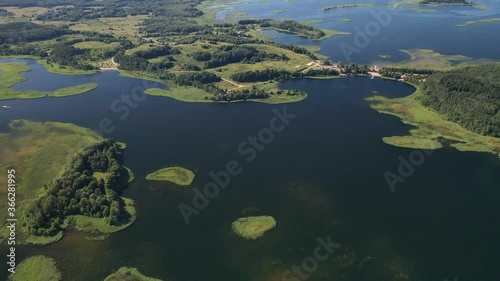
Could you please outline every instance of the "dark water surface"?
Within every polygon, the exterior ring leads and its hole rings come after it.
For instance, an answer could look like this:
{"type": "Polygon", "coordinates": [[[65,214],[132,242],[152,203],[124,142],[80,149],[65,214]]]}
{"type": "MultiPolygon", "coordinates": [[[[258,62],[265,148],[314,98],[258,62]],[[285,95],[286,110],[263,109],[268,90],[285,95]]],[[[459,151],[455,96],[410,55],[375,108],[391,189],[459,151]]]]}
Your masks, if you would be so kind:
{"type": "MultiPolygon", "coordinates": [[[[460,280],[497,280],[497,263],[500,258],[500,224],[498,206],[500,198],[499,157],[478,153],[464,153],[448,148],[436,151],[403,183],[398,184],[393,194],[383,176],[385,171],[396,172],[400,155],[407,159],[412,150],[389,146],[382,142],[382,137],[406,134],[409,128],[394,117],[377,113],[363,100],[376,90],[391,98],[413,93],[413,88],[401,83],[361,78],[328,80],[297,80],[284,83],[282,88],[301,88],[309,93],[307,100],[286,105],[287,112],[297,115],[250,164],[237,150],[239,144],[269,125],[274,109],[282,111],[285,105],[270,105],[257,103],[213,104],[184,103],[168,98],[147,96],[124,120],[109,108],[113,101],[135,89],[139,92],[155,83],[118,76],[115,71],[86,76],[61,76],[48,73],[33,61],[27,61],[34,70],[26,74],[28,80],[15,88],[47,90],[89,82],[101,83],[98,88],[86,94],[63,98],[3,101],[0,105],[9,105],[13,109],[0,109],[0,126],[3,132],[12,119],[67,122],[96,129],[102,117],[111,119],[116,128],[107,136],[126,143],[125,164],[133,170],[136,179],[122,195],[135,199],[139,217],[130,228],[112,235],[105,241],[86,241],[78,231],[68,234],[60,242],[47,246],[19,246],[19,258],[40,254],[55,258],[66,280],[97,281],[123,266],[136,267],[145,274],[166,280],[188,281],[199,280],[282,280],[282,273],[312,254],[317,238],[331,235],[334,241],[356,253],[358,258],[375,257],[373,271],[403,272],[410,274],[412,280],[440,281],[458,276],[460,280]],[[196,172],[193,187],[201,188],[211,180],[208,173],[222,171],[229,160],[238,160],[243,170],[198,216],[191,217],[191,223],[186,225],[178,209],[180,202],[192,205],[190,188],[144,181],[146,174],[168,165],[179,164],[196,172]],[[246,241],[231,233],[231,222],[243,215],[242,210],[256,206],[248,215],[273,215],[278,227],[256,241],[246,241]]],[[[326,260],[308,280],[341,280],[333,263],[326,260]]],[[[1,279],[7,270],[2,262],[1,279]]],[[[353,278],[347,280],[378,280],[353,278]]]]}

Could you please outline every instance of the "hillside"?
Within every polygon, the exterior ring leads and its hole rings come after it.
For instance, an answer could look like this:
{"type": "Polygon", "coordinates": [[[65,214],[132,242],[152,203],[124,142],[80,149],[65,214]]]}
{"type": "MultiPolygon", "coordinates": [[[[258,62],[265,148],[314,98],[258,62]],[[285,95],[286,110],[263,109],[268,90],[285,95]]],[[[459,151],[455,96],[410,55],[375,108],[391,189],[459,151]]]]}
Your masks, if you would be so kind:
{"type": "Polygon", "coordinates": [[[457,123],[470,130],[480,134],[489,136],[500,137],[500,82],[497,77],[500,77],[500,64],[493,64],[468,67],[453,71],[433,74],[423,83],[421,99],[422,104],[435,110],[442,114],[449,120],[457,123]]]}

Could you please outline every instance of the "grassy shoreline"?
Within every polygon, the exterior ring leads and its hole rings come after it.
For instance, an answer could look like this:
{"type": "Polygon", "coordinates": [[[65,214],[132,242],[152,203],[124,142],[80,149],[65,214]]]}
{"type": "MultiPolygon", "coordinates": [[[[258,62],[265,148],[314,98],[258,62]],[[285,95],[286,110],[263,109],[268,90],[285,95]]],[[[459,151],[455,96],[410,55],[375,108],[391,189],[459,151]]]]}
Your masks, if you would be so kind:
{"type": "Polygon", "coordinates": [[[63,97],[81,94],[88,92],[98,87],[98,83],[92,83],[82,84],[70,87],[68,87],[46,92],[33,90],[23,91],[12,89],[13,86],[26,80],[25,76],[21,75],[21,73],[31,71],[31,69],[26,63],[18,62],[11,62],[7,63],[0,63],[0,100],[23,99],[31,99],[47,97],[63,97]]]}
{"type": "Polygon", "coordinates": [[[400,118],[403,123],[416,127],[409,131],[409,135],[401,136],[386,137],[382,140],[388,144],[401,147],[423,149],[438,149],[444,147],[439,140],[444,138],[450,142],[449,146],[453,147],[460,151],[483,152],[491,153],[500,155],[500,139],[471,132],[456,123],[446,120],[441,114],[422,105],[419,100],[420,91],[420,87],[407,82],[417,89],[412,95],[401,98],[388,98],[380,96],[374,96],[364,99],[371,104],[369,105],[374,109],[381,113],[392,115],[400,118]]]}

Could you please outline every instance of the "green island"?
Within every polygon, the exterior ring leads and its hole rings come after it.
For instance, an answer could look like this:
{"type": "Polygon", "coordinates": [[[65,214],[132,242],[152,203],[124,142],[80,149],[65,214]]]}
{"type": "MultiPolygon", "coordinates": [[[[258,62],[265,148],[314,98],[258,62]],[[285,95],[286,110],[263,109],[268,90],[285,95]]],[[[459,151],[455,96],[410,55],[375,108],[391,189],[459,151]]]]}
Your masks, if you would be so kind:
{"type": "Polygon", "coordinates": [[[498,18],[490,18],[473,21],[467,21],[466,23],[462,24],[457,24],[457,26],[464,27],[465,27],[476,24],[481,23],[496,23],[500,22],[500,18],[496,17],[498,18]]]}
{"type": "Polygon", "coordinates": [[[137,268],[132,268],[122,267],[116,272],[110,275],[106,278],[105,277],[104,281],[161,281],[163,280],[159,279],[148,277],[139,272],[137,268]]]}
{"type": "Polygon", "coordinates": [[[390,55],[384,55],[382,54],[378,56],[381,58],[386,59],[393,57],[390,55]]]}
{"type": "Polygon", "coordinates": [[[373,63],[379,65],[382,67],[424,70],[422,69],[438,70],[442,71],[449,70],[453,70],[457,68],[474,65],[491,63],[495,63],[496,61],[488,59],[476,59],[461,55],[445,55],[429,49],[413,49],[409,50],[399,50],[410,56],[411,59],[396,63],[395,62],[377,61],[373,63]]]}
{"type": "Polygon", "coordinates": [[[10,88],[19,83],[26,80],[26,78],[20,74],[23,72],[31,71],[31,68],[25,63],[19,63],[0,63],[0,100],[19,99],[29,99],[40,98],[49,96],[52,97],[63,97],[85,93],[91,91],[99,86],[95,83],[83,84],[71,87],[63,88],[51,92],[33,91],[35,90],[25,91],[20,91],[10,88]]]}
{"type": "Polygon", "coordinates": [[[374,4],[373,3],[370,3],[366,4],[346,4],[333,6],[324,8],[323,10],[326,11],[342,9],[349,8],[365,8],[374,6],[374,4]]]}
{"type": "Polygon", "coordinates": [[[250,217],[244,217],[238,219],[232,223],[232,230],[239,236],[245,239],[251,240],[255,240],[261,237],[268,231],[276,227],[276,221],[273,217],[269,216],[252,216],[250,217]]]}
{"type": "Polygon", "coordinates": [[[29,257],[21,262],[18,266],[15,273],[11,274],[8,280],[11,281],[28,281],[26,280],[35,281],[58,281],[62,280],[62,275],[58,268],[57,269],[56,262],[52,258],[44,256],[38,255],[40,256],[33,256],[29,257]]]}
{"type": "MultiPolygon", "coordinates": [[[[402,0],[398,2],[389,2],[396,7],[404,5],[411,5],[432,6],[468,6],[480,9],[487,9],[487,5],[479,4],[474,2],[463,0],[402,0]]],[[[430,12],[434,10],[425,10],[418,8],[412,9],[410,10],[421,12],[430,12]]]]}
{"type": "Polygon", "coordinates": [[[340,21],[343,22],[351,22],[352,20],[348,18],[341,18],[340,21]]]}
{"type": "Polygon", "coordinates": [[[489,64],[487,65],[463,67],[445,71],[422,69],[384,68],[380,71],[384,76],[405,81],[416,87],[416,92],[410,96],[392,99],[379,96],[370,97],[365,99],[370,103],[371,107],[382,113],[398,116],[406,124],[412,125],[417,128],[410,130],[410,136],[401,136],[387,137],[382,140],[391,145],[411,148],[432,149],[442,148],[444,139],[450,146],[462,151],[488,152],[500,155],[500,116],[497,111],[500,104],[500,85],[497,78],[500,74],[500,64],[489,64]]]}
{"type": "Polygon", "coordinates": [[[286,11],[284,10],[273,10],[272,13],[277,14],[283,13],[286,11]]]}
{"type": "MultiPolygon", "coordinates": [[[[103,139],[93,131],[70,124],[51,122],[42,123],[25,120],[15,120],[10,123],[10,133],[0,135],[0,140],[3,144],[0,149],[0,167],[6,170],[16,167],[17,179],[17,210],[21,215],[19,219],[18,244],[49,244],[61,239],[65,229],[74,224],[77,229],[93,233],[110,233],[122,230],[135,220],[135,211],[132,200],[120,197],[117,192],[132,179],[131,173],[121,163],[123,146],[110,139],[103,139]],[[101,174],[98,179],[92,175],[97,172],[101,174]]],[[[8,236],[4,222],[0,235],[0,240],[4,241],[8,236]]],[[[0,214],[7,217],[7,205],[1,205],[0,214]]],[[[7,186],[1,186],[0,193],[6,196],[7,186]]]]}
{"type": "Polygon", "coordinates": [[[181,167],[168,167],[149,174],[146,177],[147,180],[160,181],[167,181],[172,182],[176,184],[185,186],[189,185],[193,182],[195,175],[192,171],[181,167]]]}
{"type": "MultiPolygon", "coordinates": [[[[215,20],[215,12],[225,8],[210,8],[211,1],[195,0],[180,4],[173,0],[159,0],[154,5],[148,2],[130,0],[118,2],[111,0],[94,1],[90,10],[86,4],[75,0],[67,0],[64,6],[53,8],[47,0],[24,4],[11,0],[2,0],[6,16],[0,18],[0,29],[7,31],[0,34],[0,57],[35,58],[51,72],[62,74],[87,74],[99,71],[118,70],[124,75],[158,81],[169,85],[169,91],[150,90],[149,94],[172,97],[182,101],[204,102],[260,101],[274,104],[301,101],[308,95],[300,90],[280,91],[276,83],[286,79],[308,77],[331,77],[343,74],[353,75],[366,73],[366,66],[354,64],[359,68],[354,70],[338,68],[322,63],[327,57],[317,54],[317,50],[306,47],[269,41],[261,34],[262,30],[269,29],[318,40],[349,33],[340,31],[317,28],[294,20],[256,19],[234,19],[242,15],[234,14],[225,23],[215,20]],[[266,79],[260,72],[265,72],[270,68],[284,75],[274,73],[266,79]],[[233,79],[251,73],[242,81],[233,79]],[[324,68],[330,71],[316,71],[324,68]],[[256,77],[252,82],[248,77],[256,77]]],[[[4,99],[24,97],[63,96],[91,90],[96,85],[82,85],[49,93],[30,91],[19,93],[10,89],[11,83],[2,89],[4,99]]]]}

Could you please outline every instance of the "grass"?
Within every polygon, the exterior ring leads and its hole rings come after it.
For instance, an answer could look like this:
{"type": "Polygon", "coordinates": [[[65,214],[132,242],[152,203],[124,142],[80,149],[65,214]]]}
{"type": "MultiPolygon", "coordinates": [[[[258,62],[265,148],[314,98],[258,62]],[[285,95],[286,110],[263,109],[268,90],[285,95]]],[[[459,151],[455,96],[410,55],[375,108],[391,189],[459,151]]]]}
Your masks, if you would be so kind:
{"type": "Polygon", "coordinates": [[[62,280],[62,276],[61,272],[57,268],[55,260],[49,257],[40,255],[38,256],[33,256],[29,257],[21,262],[18,266],[15,273],[10,275],[8,280],[11,281],[58,281],[62,280]]]}
{"type": "MultiPolygon", "coordinates": [[[[10,123],[10,132],[0,134],[0,169],[4,171],[11,168],[16,170],[18,225],[23,224],[21,215],[25,206],[43,193],[42,185],[60,175],[66,164],[67,160],[86,147],[103,139],[91,130],[71,124],[52,122],[36,122],[24,120],[15,120],[10,123]]],[[[18,243],[47,244],[59,240],[62,236],[45,237],[32,236],[18,230],[18,243]]],[[[0,240],[5,239],[8,233],[4,222],[0,222],[0,240]]],[[[7,185],[4,180],[0,185],[0,196],[6,197],[7,185]]],[[[6,205],[2,204],[0,208],[0,216],[5,217],[7,212],[6,205]]]]}
{"type": "Polygon", "coordinates": [[[121,197],[125,202],[125,207],[126,211],[130,214],[130,218],[128,222],[117,226],[113,225],[109,225],[106,218],[93,218],[81,215],[75,215],[68,218],[73,221],[77,230],[89,233],[96,234],[108,234],[115,233],[131,226],[134,222],[136,218],[136,210],[132,199],[121,197]]]}
{"type": "Polygon", "coordinates": [[[179,101],[188,102],[213,102],[205,97],[210,97],[208,93],[200,89],[193,87],[174,86],[167,90],[156,88],[151,88],[146,90],[145,93],[149,95],[156,96],[170,97],[179,101]]]}
{"type": "Polygon", "coordinates": [[[93,19],[95,20],[80,21],[69,28],[76,31],[83,31],[103,33],[112,35],[116,38],[125,37],[131,41],[136,44],[140,41],[141,37],[139,30],[141,22],[151,16],[145,15],[134,16],[105,18],[93,19]]]}
{"type": "Polygon", "coordinates": [[[112,274],[107,277],[104,281],[162,281],[162,280],[144,276],[144,275],[139,272],[137,268],[133,268],[121,267],[117,272],[112,274]]]}
{"type": "Polygon", "coordinates": [[[108,44],[103,42],[95,41],[83,41],[85,42],[80,42],[73,45],[75,48],[84,49],[114,49],[120,46],[120,43],[116,42],[113,42],[108,44]]]}
{"type": "Polygon", "coordinates": [[[251,240],[255,240],[263,236],[265,232],[266,232],[276,227],[276,221],[273,217],[269,216],[254,216],[250,217],[244,217],[238,219],[232,223],[232,230],[239,236],[246,239],[251,240]]]}
{"type": "Polygon", "coordinates": [[[500,18],[496,17],[498,18],[491,18],[483,19],[475,21],[469,21],[463,24],[457,24],[457,26],[464,27],[465,27],[476,24],[481,23],[496,23],[500,22],[500,18]]]}
{"type": "Polygon", "coordinates": [[[146,178],[147,180],[162,181],[167,181],[175,183],[175,184],[184,186],[191,185],[194,179],[195,175],[192,171],[181,167],[168,167],[147,175],[146,178]]]}
{"type": "Polygon", "coordinates": [[[383,137],[384,144],[385,143],[395,146],[408,148],[423,149],[439,149],[443,147],[441,143],[437,140],[431,139],[420,138],[412,136],[395,136],[391,137],[383,137]]]}
{"type": "Polygon", "coordinates": [[[406,136],[383,138],[386,143],[402,147],[426,149],[437,149],[441,147],[437,140],[443,138],[450,142],[450,146],[455,148],[460,151],[467,151],[484,152],[500,154],[500,139],[477,134],[469,131],[454,122],[448,121],[440,114],[422,105],[419,100],[420,88],[416,86],[417,89],[415,93],[407,97],[391,99],[380,96],[371,97],[366,99],[374,109],[382,113],[393,115],[399,117],[403,123],[415,126],[416,128],[409,131],[410,135],[406,136]]]}

